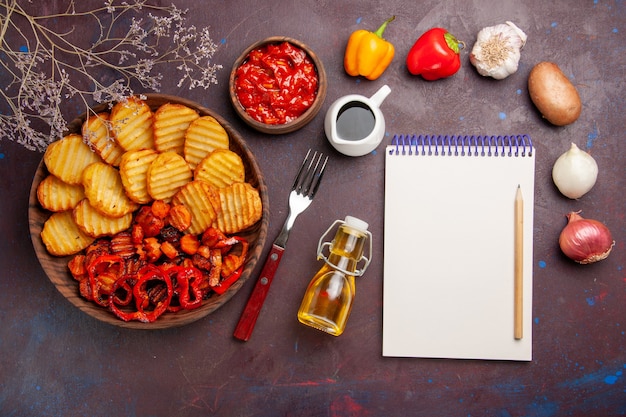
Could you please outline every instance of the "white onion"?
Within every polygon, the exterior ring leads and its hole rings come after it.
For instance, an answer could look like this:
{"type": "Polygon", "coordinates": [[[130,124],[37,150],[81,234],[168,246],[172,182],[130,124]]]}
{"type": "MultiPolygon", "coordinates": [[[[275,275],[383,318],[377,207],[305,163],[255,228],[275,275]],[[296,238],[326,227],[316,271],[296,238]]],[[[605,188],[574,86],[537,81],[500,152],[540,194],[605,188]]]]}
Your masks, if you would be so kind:
{"type": "Polygon", "coordinates": [[[570,149],[561,155],[554,164],[552,171],[552,177],[555,184],[562,194],[571,199],[577,199],[581,197],[592,189],[596,182],[598,173],[598,166],[595,160],[590,154],[579,149],[576,144],[572,143],[570,149]]]}

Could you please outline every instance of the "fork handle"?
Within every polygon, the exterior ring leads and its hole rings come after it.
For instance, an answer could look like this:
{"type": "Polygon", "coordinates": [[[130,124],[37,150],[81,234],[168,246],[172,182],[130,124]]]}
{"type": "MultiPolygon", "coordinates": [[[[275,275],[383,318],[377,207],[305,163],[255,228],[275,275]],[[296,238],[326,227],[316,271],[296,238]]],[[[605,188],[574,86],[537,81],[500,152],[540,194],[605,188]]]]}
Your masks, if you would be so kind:
{"type": "Polygon", "coordinates": [[[234,337],[243,341],[248,341],[251,335],[260,312],[281,259],[285,249],[283,247],[273,244],[251,294],[243,311],[234,333],[234,337]]]}

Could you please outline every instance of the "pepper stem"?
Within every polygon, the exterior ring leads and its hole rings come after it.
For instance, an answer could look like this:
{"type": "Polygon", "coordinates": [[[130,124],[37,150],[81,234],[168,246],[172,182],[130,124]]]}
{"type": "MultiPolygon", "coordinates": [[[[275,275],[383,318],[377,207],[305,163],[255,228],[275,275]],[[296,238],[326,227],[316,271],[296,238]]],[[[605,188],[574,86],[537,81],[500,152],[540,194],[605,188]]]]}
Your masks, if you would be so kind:
{"type": "Polygon", "coordinates": [[[465,43],[461,41],[458,41],[456,37],[447,31],[444,35],[444,38],[449,48],[453,50],[456,54],[459,54],[461,49],[465,47],[465,43]]]}
{"type": "Polygon", "coordinates": [[[383,34],[388,24],[394,20],[396,16],[392,16],[392,17],[386,20],[374,33],[376,35],[381,38],[383,38],[383,34]]]}

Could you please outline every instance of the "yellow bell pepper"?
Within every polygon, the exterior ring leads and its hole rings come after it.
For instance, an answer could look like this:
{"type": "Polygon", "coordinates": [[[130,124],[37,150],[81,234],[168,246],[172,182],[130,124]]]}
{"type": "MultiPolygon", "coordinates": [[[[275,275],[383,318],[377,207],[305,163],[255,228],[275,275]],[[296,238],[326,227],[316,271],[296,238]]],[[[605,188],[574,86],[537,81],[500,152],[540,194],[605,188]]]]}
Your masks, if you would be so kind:
{"type": "Polygon", "coordinates": [[[344,67],[346,72],[352,76],[357,76],[361,75],[370,80],[375,80],[384,72],[391,62],[395,54],[395,50],[393,45],[382,37],[384,31],[389,23],[395,19],[395,15],[382,24],[375,33],[373,32],[361,29],[352,33],[348,40],[344,58],[344,67]]]}

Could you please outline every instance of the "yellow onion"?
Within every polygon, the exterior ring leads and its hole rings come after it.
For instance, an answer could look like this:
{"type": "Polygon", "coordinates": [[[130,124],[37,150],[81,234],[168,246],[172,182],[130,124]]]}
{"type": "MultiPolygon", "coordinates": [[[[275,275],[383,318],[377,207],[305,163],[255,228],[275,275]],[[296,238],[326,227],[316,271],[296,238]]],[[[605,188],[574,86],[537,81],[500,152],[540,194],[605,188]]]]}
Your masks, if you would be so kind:
{"type": "Polygon", "coordinates": [[[559,245],[564,254],[571,259],[581,264],[587,264],[596,262],[607,258],[615,243],[607,226],[596,220],[586,219],[579,215],[579,212],[571,212],[566,215],[568,222],[562,231],[559,238],[559,245]]]}

